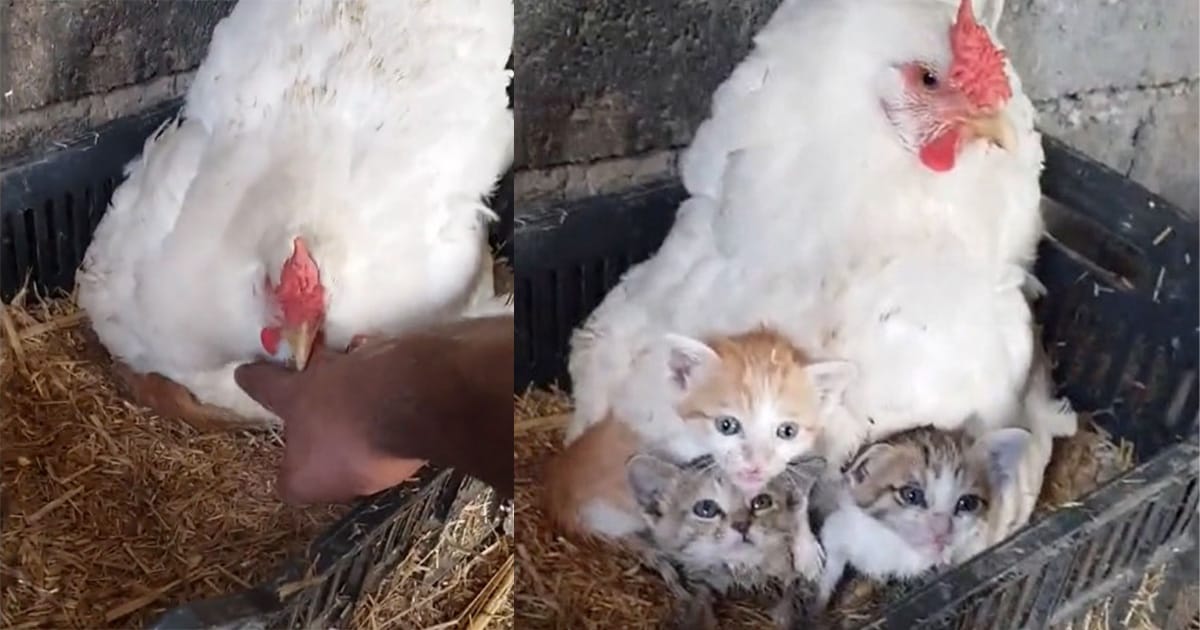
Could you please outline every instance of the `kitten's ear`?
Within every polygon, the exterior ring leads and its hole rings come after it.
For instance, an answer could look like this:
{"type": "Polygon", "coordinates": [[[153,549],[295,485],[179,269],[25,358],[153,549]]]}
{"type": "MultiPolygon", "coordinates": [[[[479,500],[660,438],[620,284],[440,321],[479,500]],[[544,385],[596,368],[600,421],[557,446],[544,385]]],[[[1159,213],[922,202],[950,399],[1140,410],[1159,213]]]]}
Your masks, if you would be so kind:
{"type": "Polygon", "coordinates": [[[664,493],[674,482],[679,472],[679,467],[670,462],[655,456],[646,454],[638,454],[630,458],[626,464],[626,472],[627,480],[633,492],[634,497],[640,507],[647,512],[657,510],[658,503],[664,493]]]}
{"type": "Polygon", "coordinates": [[[702,371],[719,360],[717,353],[708,345],[696,339],[682,335],[666,334],[663,339],[667,354],[667,365],[671,381],[682,390],[687,389],[702,371]]]}
{"type": "Polygon", "coordinates": [[[845,391],[857,376],[857,367],[853,362],[838,360],[816,362],[805,367],[804,371],[817,393],[819,404],[823,412],[827,412],[836,406],[842,403],[845,391]]]}
{"type": "Polygon", "coordinates": [[[886,443],[877,443],[869,446],[861,451],[852,461],[844,473],[846,478],[853,487],[865,482],[871,474],[881,468],[895,451],[895,447],[886,443]]]}
{"type": "Polygon", "coordinates": [[[810,455],[790,461],[786,468],[787,473],[795,479],[814,480],[820,477],[825,472],[827,465],[827,461],[824,457],[810,455]]]}
{"type": "Polygon", "coordinates": [[[808,456],[790,461],[785,469],[790,484],[797,494],[807,497],[812,488],[825,473],[827,466],[827,460],[819,456],[808,456]]]}
{"type": "Polygon", "coordinates": [[[1032,439],[1031,435],[1027,430],[1019,428],[1005,428],[992,431],[980,437],[971,449],[972,455],[984,468],[993,491],[1002,489],[1015,478],[1021,462],[1032,439]]]}

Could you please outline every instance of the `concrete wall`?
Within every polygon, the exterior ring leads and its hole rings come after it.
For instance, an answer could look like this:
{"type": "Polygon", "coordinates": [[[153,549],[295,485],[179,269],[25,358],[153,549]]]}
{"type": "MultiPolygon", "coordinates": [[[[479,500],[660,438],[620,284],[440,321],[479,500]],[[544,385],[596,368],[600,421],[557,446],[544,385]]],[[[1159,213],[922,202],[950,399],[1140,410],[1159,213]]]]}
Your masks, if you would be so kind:
{"type": "Polygon", "coordinates": [[[233,7],[233,0],[17,0],[0,5],[0,160],[43,150],[50,144],[74,137],[91,127],[183,93],[194,69],[203,58],[214,25],[233,7]]]}
{"type": "MultiPolygon", "coordinates": [[[[584,9],[542,0],[517,0],[517,160],[527,170],[518,177],[519,197],[582,194],[653,176],[651,172],[671,163],[671,150],[683,146],[705,115],[712,90],[746,52],[752,35],[779,0],[611,0],[587,3],[584,9]]],[[[1200,79],[1200,41],[1197,0],[1009,0],[999,33],[1040,112],[1040,126],[1193,212],[1200,206],[1197,84],[1200,79]]]]}

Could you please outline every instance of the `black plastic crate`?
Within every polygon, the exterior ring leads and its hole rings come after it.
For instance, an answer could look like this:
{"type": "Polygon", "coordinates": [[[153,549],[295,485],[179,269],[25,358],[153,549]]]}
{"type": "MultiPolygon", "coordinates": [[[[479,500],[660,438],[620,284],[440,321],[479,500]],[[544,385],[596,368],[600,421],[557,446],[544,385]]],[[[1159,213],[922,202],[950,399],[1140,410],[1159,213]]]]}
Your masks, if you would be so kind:
{"type": "MultiPolygon", "coordinates": [[[[1100,599],[1136,583],[1145,569],[1197,551],[1198,407],[1197,348],[1199,311],[1197,223],[1167,202],[1055,140],[1045,138],[1046,166],[1042,179],[1048,233],[1040,247],[1036,273],[1049,290],[1035,310],[1055,366],[1055,380],[1080,411],[1094,411],[1101,426],[1134,444],[1139,466],[1069,506],[1032,523],[995,548],[913,589],[865,627],[879,628],[1040,628],[1067,623],[1100,599]]],[[[566,366],[569,336],[632,264],[645,259],[661,244],[686,193],[672,181],[579,201],[523,208],[516,220],[517,386],[569,384],[566,366]]],[[[1176,596],[1166,588],[1160,592],[1160,612],[1176,596]]]]}
{"type": "MultiPolygon", "coordinates": [[[[151,626],[165,630],[219,626],[225,628],[252,627],[325,628],[345,626],[359,597],[373,590],[423,533],[440,529],[466,500],[484,490],[482,485],[450,470],[428,469],[413,480],[362,501],[309,546],[305,555],[286,562],[272,579],[248,591],[184,605],[166,613],[151,626]]],[[[73,142],[60,144],[54,152],[5,164],[0,172],[0,297],[6,303],[26,284],[44,296],[73,289],[75,272],[115,189],[124,179],[124,165],[141,153],[145,139],[164,121],[178,111],[181,101],[172,100],[136,115],[113,121],[73,142]]],[[[513,180],[511,172],[502,179],[489,205],[501,218],[491,227],[490,242],[500,255],[512,260],[513,180]]]]}

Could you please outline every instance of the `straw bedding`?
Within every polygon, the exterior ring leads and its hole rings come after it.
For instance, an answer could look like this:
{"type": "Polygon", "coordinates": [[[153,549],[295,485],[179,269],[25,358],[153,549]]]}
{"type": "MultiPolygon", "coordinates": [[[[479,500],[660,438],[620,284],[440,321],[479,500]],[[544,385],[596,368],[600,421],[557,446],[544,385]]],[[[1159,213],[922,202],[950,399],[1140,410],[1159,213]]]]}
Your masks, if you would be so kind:
{"type": "MultiPolygon", "coordinates": [[[[283,559],[298,552],[345,511],[336,507],[292,508],[279,503],[271,486],[281,449],[278,436],[263,433],[201,434],[183,422],[160,418],[125,401],[110,377],[107,365],[87,341],[86,323],[69,299],[38,301],[23,295],[1,311],[3,353],[0,357],[0,598],[0,626],[8,629],[137,627],[173,605],[237,591],[268,578],[283,559]]],[[[480,504],[471,506],[436,546],[413,554],[356,612],[356,627],[375,628],[403,613],[407,622],[467,627],[472,618],[501,626],[512,615],[502,578],[480,601],[472,601],[502,570],[509,543],[495,541],[480,504]],[[439,566],[438,581],[427,580],[417,568],[439,566]],[[482,555],[468,550],[481,540],[492,546],[482,555]],[[455,564],[470,555],[472,562],[455,564]]]]}
{"type": "Polygon", "coordinates": [[[1065,625],[1064,630],[1105,630],[1116,627],[1132,630],[1164,630],[1154,618],[1159,610],[1169,610],[1165,628],[1171,630],[1200,630],[1200,612],[1196,612],[1200,604],[1200,587],[1193,585],[1180,589],[1176,601],[1159,601],[1160,591],[1163,585],[1165,569],[1160,566],[1147,569],[1131,598],[1123,615],[1118,616],[1114,611],[1117,607],[1116,602],[1111,598],[1101,601],[1078,618],[1065,625]]]}
{"type": "MultiPolygon", "coordinates": [[[[560,451],[566,412],[570,411],[570,399],[560,392],[532,390],[518,400],[515,414],[518,580],[515,600],[522,628],[644,628],[657,626],[670,609],[670,598],[658,575],[639,567],[636,559],[597,543],[583,543],[559,537],[551,528],[541,505],[541,470],[550,457],[560,451]]],[[[1133,465],[1131,447],[1118,444],[1082,416],[1080,433],[1056,445],[1053,462],[1048,471],[1038,511],[1044,513],[1073,500],[1133,465]]],[[[867,619],[879,606],[881,595],[864,583],[852,584],[835,606],[837,610],[830,622],[847,626],[867,619]]],[[[756,628],[771,627],[767,611],[748,602],[730,601],[719,604],[717,612],[723,628],[756,628]]]]}
{"type": "Polygon", "coordinates": [[[510,537],[496,534],[487,514],[490,494],[473,501],[461,511],[458,519],[446,527],[435,540],[423,540],[413,548],[375,593],[366,595],[354,613],[352,627],[367,630],[382,630],[396,628],[423,628],[429,630],[441,628],[464,628],[469,630],[513,628],[512,590],[514,575],[513,543],[510,537]]]}

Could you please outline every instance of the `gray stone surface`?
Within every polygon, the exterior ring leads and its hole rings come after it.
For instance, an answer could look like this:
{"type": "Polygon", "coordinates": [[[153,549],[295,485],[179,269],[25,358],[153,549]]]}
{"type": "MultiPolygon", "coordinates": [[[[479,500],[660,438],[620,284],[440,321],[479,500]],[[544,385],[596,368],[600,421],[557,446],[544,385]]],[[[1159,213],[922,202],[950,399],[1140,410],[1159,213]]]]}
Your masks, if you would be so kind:
{"type": "Polygon", "coordinates": [[[1128,176],[1194,214],[1200,211],[1200,176],[1200,151],[1197,146],[1199,114],[1197,82],[1192,80],[1164,87],[1145,89],[1107,90],[1039,102],[1040,121],[1043,131],[1066,141],[1096,159],[1128,176]]]}
{"type": "Polygon", "coordinates": [[[1181,78],[1200,76],[1200,40],[1198,36],[1200,4],[1193,0],[1008,0],[998,33],[1021,76],[1027,95],[1036,100],[1112,87],[1127,88],[1172,83],[1181,78]]]}
{"type": "Polygon", "coordinates": [[[1040,126],[1043,132],[1058,137],[1098,160],[1123,173],[1129,173],[1136,149],[1134,143],[1149,118],[1158,95],[1152,91],[1126,90],[1088,93],[1077,97],[1064,97],[1038,103],[1040,126]]]}
{"type": "Polygon", "coordinates": [[[67,119],[82,117],[88,122],[128,113],[120,108],[94,116],[88,107],[68,107],[72,104],[127,102],[138,108],[147,100],[171,97],[163,79],[192,70],[202,61],[213,26],[233,7],[233,0],[19,0],[5,3],[0,11],[0,101],[5,124],[0,139],[0,155],[7,156],[23,152],[35,143],[78,127],[67,119]],[[129,94],[108,101],[97,97],[133,88],[145,88],[146,95],[129,94]]]}
{"type": "Polygon", "coordinates": [[[1188,88],[1159,99],[1153,107],[1149,119],[1137,139],[1136,148],[1129,175],[1135,180],[1195,215],[1200,214],[1200,154],[1197,149],[1197,139],[1200,135],[1200,92],[1193,82],[1188,88]]]}

